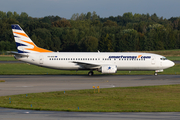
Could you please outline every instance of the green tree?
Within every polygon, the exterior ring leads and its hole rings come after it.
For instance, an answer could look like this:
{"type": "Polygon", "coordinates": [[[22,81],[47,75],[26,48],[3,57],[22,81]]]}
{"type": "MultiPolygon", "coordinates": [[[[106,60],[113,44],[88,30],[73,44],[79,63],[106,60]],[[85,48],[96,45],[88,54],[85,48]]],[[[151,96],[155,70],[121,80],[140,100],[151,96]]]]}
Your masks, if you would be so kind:
{"type": "Polygon", "coordinates": [[[85,37],[80,40],[78,46],[79,44],[80,51],[84,52],[88,51],[86,52],[94,52],[98,50],[98,39],[94,37],[90,36],[86,36],[88,37],[85,37]]]}
{"type": "Polygon", "coordinates": [[[98,18],[98,16],[95,11],[93,11],[92,16],[92,20],[97,20],[98,18]]]}
{"type": "Polygon", "coordinates": [[[2,19],[7,17],[6,12],[0,11],[0,19],[2,19]]]}
{"type": "Polygon", "coordinates": [[[35,34],[37,38],[34,40],[35,44],[40,47],[47,49],[50,49],[49,44],[50,46],[52,41],[51,40],[51,35],[50,31],[44,28],[39,28],[33,31],[34,36],[35,34]]]}
{"type": "Polygon", "coordinates": [[[117,23],[109,20],[105,21],[107,22],[104,22],[103,27],[108,26],[108,27],[117,26],[117,23]]]}
{"type": "Polygon", "coordinates": [[[71,27],[71,23],[67,20],[65,19],[61,19],[63,20],[57,20],[59,21],[52,22],[52,26],[55,27],[71,27]]]}
{"type": "Polygon", "coordinates": [[[91,12],[88,12],[86,16],[86,19],[89,20],[91,19],[91,12]]]}
{"type": "Polygon", "coordinates": [[[9,11],[7,13],[7,18],[13,18],[13,13],[9,11]]]}

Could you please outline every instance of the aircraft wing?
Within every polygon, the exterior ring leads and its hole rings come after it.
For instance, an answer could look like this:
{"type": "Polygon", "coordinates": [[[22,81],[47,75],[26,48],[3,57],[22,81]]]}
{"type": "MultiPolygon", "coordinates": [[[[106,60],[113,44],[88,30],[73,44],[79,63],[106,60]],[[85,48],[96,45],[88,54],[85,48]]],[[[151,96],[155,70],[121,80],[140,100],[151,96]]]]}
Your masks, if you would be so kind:
{"type": "Polygon", "coordinates": [[[100,68],[101,65],[94,63],[96,64],[92,63],[80,62],[73,61],[73,63],[75,63],[85,69],[93,69],[100,68]]]}

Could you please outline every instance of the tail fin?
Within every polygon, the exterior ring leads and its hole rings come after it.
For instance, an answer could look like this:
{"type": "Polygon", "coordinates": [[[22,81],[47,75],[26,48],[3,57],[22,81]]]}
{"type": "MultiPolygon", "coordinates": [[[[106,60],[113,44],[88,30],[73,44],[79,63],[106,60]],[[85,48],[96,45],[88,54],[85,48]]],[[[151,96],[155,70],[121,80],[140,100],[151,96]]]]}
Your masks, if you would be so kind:
{"type": "Polygon", "coordinates": [[[34,43],[23,30],[19,25],[15,24],[14,24],[12,25],[11,25],[13,33],[17,48],[19,54],[20,53],[36,53],[49,52],[53,52],[51,51],[37,47],[34,43]]]}

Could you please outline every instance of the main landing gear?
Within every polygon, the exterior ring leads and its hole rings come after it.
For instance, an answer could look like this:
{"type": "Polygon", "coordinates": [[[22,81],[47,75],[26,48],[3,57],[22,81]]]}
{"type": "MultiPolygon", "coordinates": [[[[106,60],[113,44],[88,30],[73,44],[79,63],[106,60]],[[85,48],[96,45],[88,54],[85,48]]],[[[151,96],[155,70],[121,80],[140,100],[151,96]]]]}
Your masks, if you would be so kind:
{"type": "Polygon", "coordinates": [[[95,72],[92,71],[88,72],[88,74],[89,76],[93,76],[95,74],[93,73],[95,72]]]}
{"type": "Polygon", "coordinates": [[[156,76],[159,74],[156,72],[153,74],[156,76]]]}

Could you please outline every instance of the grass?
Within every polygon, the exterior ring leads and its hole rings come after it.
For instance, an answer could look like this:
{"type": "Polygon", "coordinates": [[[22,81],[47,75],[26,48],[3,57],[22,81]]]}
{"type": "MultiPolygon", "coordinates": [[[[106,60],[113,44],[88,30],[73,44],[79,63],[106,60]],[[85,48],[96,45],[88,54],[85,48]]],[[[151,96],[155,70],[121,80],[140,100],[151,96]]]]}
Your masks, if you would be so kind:
{"type": "MultiPolygon", "coordinates": [[[[2,64],[0,64],[0,74],[3,75],[23,75],[30,75],[34,74],[41,75],[50,74],[54,75],[53,74],[72,75],[88,75],[86,74],[90,71],[83,71],[81,70],[76,72],[74,69],[74,71],[66,70],[59,70],[51,69],[40,67],[34,65],[30,65],[25,63],[14,63],[10,64],[4,63],[2,64]]],[[[116,73],[112,75],[150,75],[154,74],[154,71],[119,71],[116,73]]],[[[157,73],[160,74],[180,74],[180,64],[176,64],[174,67],[166,69],[161,73],[157,73]]],[[[102,73],[95,71],[94,72],[95,75],[99,75],[102,73]]]]}
{"type": "Polygon", "coordinates": [[[5,82],[5,80],[0,80],[0,82],[5,82]]]}
{"type": "Polygon", "coordinates": [[[11,55],[0,55],[0,61],[18,61],[11,55]]]}
{"type": "Polygon", "coordinates": [[[41,93],[36,93],[28,94],[28,97],[24,94],[11,96],[6,96],[0,97],[0,107],[14,108],[23,109],[44,110],[61,111],[75,111],[98,112],[180,112],[180,85],[167,85],[163,86],[137,87],[115,88],[100,89],[100,93],[97,93],[97,88],[95,94],[93,89],[87,90],[66,91],[66,94],[62,91],[57,92],[41,93]],[[79,111],[78,109],[79,106],[79,111]]]}
{"type": "Polygon", "coordinates": [[[180,61],[180,56],[167,56],[166,58],[173,61],[180,61]]]}

